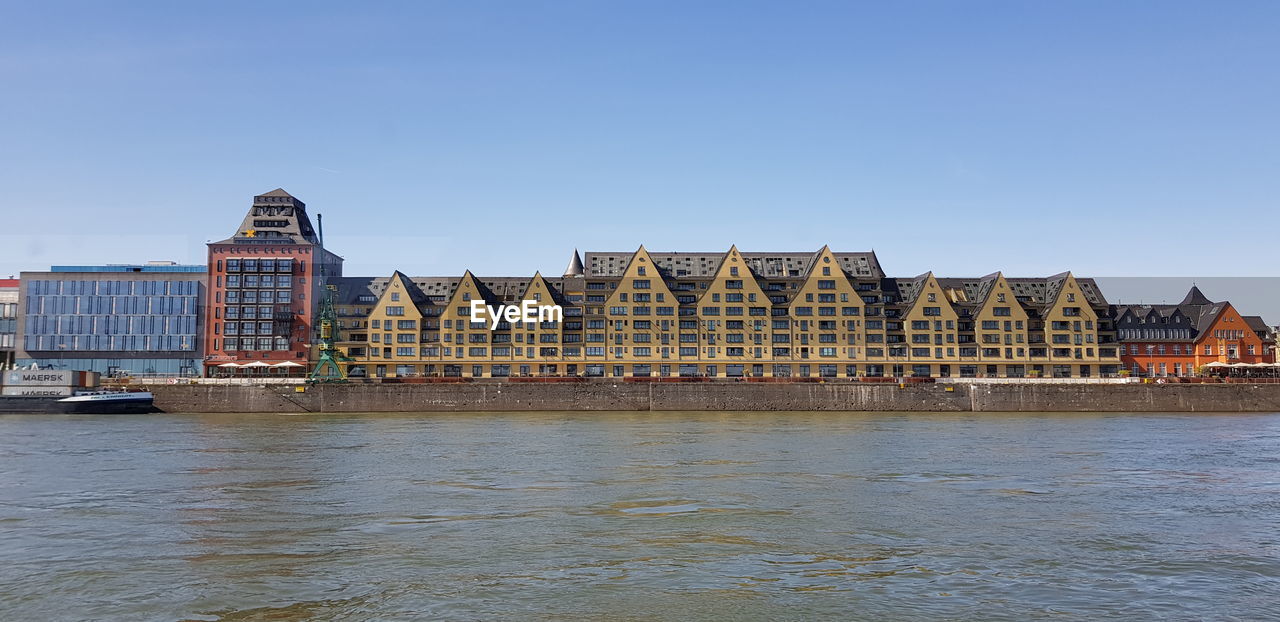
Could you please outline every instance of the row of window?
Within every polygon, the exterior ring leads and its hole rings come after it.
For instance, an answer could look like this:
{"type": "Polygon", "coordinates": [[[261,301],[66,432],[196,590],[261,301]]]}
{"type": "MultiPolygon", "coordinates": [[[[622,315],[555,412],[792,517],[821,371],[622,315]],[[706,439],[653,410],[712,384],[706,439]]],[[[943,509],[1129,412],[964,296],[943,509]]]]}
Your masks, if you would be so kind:
{"type": "MultiPolygon", "coordinates": [[[[581,307],[571,306],[562,308],[566,318],[586,315],[645,316],[649,315],[691,317],[701,315],[720,316],[815,316],[815,307],[806,305],[795,305],[790,307],[652,306],[645,304],[629,306],[614,305],[607,308],[594,306],[581,307]]],[[[816,307],[816,314],[820,316],[856,316],[898,318],[902,313],[902,309],[874,307],[816,307]]],[[[1090,331],[1096,322],[1092,320],[1059,321],[1053,323],[1057,330],[1079,330],[1079,325],[1090,331]]],[[[961,328],[971,327],[975,320],[971,317],[969,308],[960,308],[959,312],[961,328]]],[[[443,311],[437,306],[423,306],[418,309],[425,316],[439,316],[443,311]]],[[[922,307],[923,314],[930,317],[941,317],[941,307],[922,307]]],[[[385,308],[390,315],[404,315],[406,308],[400,304],[385,308]]],[[[650,302],[650,294],[637,293],[632,295],[632,302],[650,302]]],[[[994,315],[1010,317],[1009,307],[993,307],[994,315]]],[[[470,306],[458,306],[454,315],[466,317],[470,315],[470,306]]],[[[834,304],[831,295],[818,294],[818,303],[834,304]]],[[[587,295],[587,303],[604,303],[604,296],[587,295]]],[[[695,302],[692,297],[679,297],[682,304],[695,302]]],[[[1110,330],[1108,322],[1098,322],[1099,329],[1110,330]]],[[[777,304],[786,304],[784,297],[770,300],[777,304]]],[[[1042,324],[1032,319],[1032,329],[1038,329],[1042,324]]],[[[375,297],[362,295],[366,302],[372,302],[375,297]]],[[[400,294],[392,292],[391,299],[396,302],[400,294]]],[[[470,296],[464,293],[463,302],[469,302],[470,296]]],[[[621,301],[626,302],[626,294],[620,294],[621,301]]],[[[658,294],[658,302],[662,302],[662,296],[658,294]]],[[[731,298],[728,302],[737,301],[731,298]]]]}
{"type": "MultiPolygon", "coordinates": [[[[225,271],[229,273],[246,272],[263,272],[292,273],[294,269],[294,259],[252,259],[248,258],[236,259],[225,259],[225,271]]],[[[298,261],[298,273],[305,273],[305,261],[298,261]]],[[[223,272],[223,261],[219,260],[216,265],[217,272],[223,272]]]]}
{"type": "MultiPolygon", "coordinates": [[[[227,290],[224,295],[220,292],[216,294],[215,302],[221,304],[234,305],[268,303],[290,303],[292,298],[291,290],[279,290],[275,291],[267,290],[227,290]]],[[[298,300],[306,299],[303,293],[299,293],[298,300]]]]}
{"type": "Polygon", "coordinates": [[[68,296],[197,296],[200,282],[196,280],[63,280],[33,279],[26,282],[27,296],[57,295],[68,296]]]}
{"type": "Polygon", "coordinates": [[[576,357],[583,355],[580,348],[536,347],[478,347],[429,346],[419,347],[402,346],[388,347],[370,347],[367,354],[371,357],[389,358],[393,356],[402,357],[412,357],[431,358],[443,356],[460,358],[469,357],[489,357],[491,350],[494,357],[541,357],[545,358],[576,357]]]}
{"type": "Polygon", "coordinates": [[[25,313],[32,314],[138,315],[142,314],[173,315],[196,314],[199,309],[197,296],[143,296],[139,295],[117,296],[81,296],[41,295],[26,297],[25,313]]]}
{"type": "Polygon", "coordinates": [[[1144,369],[1138,362],[1134,362],[1131,367],[1132,375],[1136,376],[1159,377],[1167,377],[1171,375],[1176,377],[1197,375],[1193,364],[1189,363],[1174,363],[1170,366],[1163,362],[1151,364],[1144,369]],[[1172,374],[1169,373],[1171,368],[1172,374]]]}
{"type": "MultiPolygon", "coordinates": [[[[629,326],[636,330],[671,330],[673,320],[629,320],[617,319],[609,320],[593,318],[586,321],[587,329],[603,329],[611,323],[614,330],[623,331],[629,326]]],[[[789,330],[793,328],[804,331],[816,326],[817,330],[838,330],[838,320],[773,319],[766,325],[773,330],[789,330]]],[[[675,325],[684,330],[697,329],[716,330],[723,324],[727,330],[744,330],[748,325],[746,320],[692,319],[679,319],[675,325]]],[[[957,329],[957,322],[953,320],[914,320],[909,323],[911,331],[953,331],[957,329]]],[[[1024,321],[1002,321],[989,320],[981,322],[981,330],[1025,331],[1024,321]]],[[[904,331],[904,322],[869,319],[864,321],[867,330],[904,331]]],[[[1051,330],[1079,331],[1095,329],[1092,321],[1077,322],[1054,322],[1051,330]]],[[[862,325],[860,320],[844,320],[846,330],[858,330],[862,325]]],[[[456,323],[458,328],[480,327],[482,324],[460,319],[456,323]]],[[[766,329],[765,320],[750,320],[752,329],[758,331],[766,329]]],[[[410,330],[413,326],[414,320],[398,320],[399,328],[410,330]]],[[[565,330],[575,330],[583,328],[581,322],[566,323],[565,330]]],[[[455,319],[444,319],[443,326],[447,329],[455,327],[455,319]]],[[[973,324],[961,322],[959,326],[960,330],[974,330],[973,324]]],[[[513,325],[502,321],[498,326],[497,330],[509,330],[513,325]]],[[[382,327],[380,319],[372,319],[370,327],[377,329],[382,327]]],[[[556,329],[556,322],[542,322],[542,328],[556,329]]],[[[385,328],[390,329],[390,319],[385,328]]]]}
{"type": "Polygon", "coordinates": [[[870,377],[995,377],[1018,378],[1030,376],[1063,378],[1100,376],[1111,377],[1118,375],[1119,366],[1113,365],[1064,365],[1033,365],[1011,364],[1006,365],[894,364],[771,364],[660,364],[638,363],[609,365],[602,363],[568,364],[475,364],[468,366],[457,364],[414,364],[372,365],[372,371],[363,363],[348,366],[348,374],[353,377],[386,377],[391,370],[398,377],[434,376],[461,377],[468,371],[470,377],[509,377],[514,373],[520,377],[542,376],[567,376],[604,377],[607,371],[611,377],[672,377],[764,377],[767,369],[773,377],[806,377],[837,378],[842,373],[845,378],[870,377]]]}
{"type": "MultiPolygon", "coordinates": [[[[742,347],[667,347],[655,348],[646,346],[616,347],[588,346],[583,349],[565,347],[562,356],[555,347],[536,347],[536,356],[551,357],[576,357],[583,351],[587,357],[654,357],[669,358],[673,356],[688,358],[697,357],[716,358],[722,354],[728,357],[780,358],[796,356],[803,359],[812,356],[823,358],[862,358],[862,353],[856,348],[819,347],[815,348],[765,347],[748,348],[742,347]]],[[[369,356],[391,357],[393,352],[400,357],[483,357],[534,356],[535,346],[431,346],[409,346],[369,347],[369,356]]],[[[996,348],[956,347],[912,348],[888,348],[887,356],[891,358],[928,359],[942,360],[958,358],[1000,358],[1012,360],[1026,358],[1050,358],[1050,350],[1043,348],[996,348]]],[[[1094,348],[1053,348],[1052,358],[1086,359],[1095,357],[1094,348]]],[[[865,358],[886,358],[886,350],[879,348],[865,348],[865,358]]],[[[1115,351],[1101,351],[1100,355],[1106,357],[1115,356],[1115,351]]],[[[352,356],[362,356],[365,351],[352,349],[352,356]]]]}
{"type": "Polygon", "coordinates": [[[219,325],[215,325],[215,334],[223,334],[228,336],[241,335],[273,335],[279,333],[287,333],[290,325],[286,324],[277,329],[276,324],[270,321],[265,322],[228,322],[219,325]]]}
{"type": "Polygon", "coordinates": [[[220,307],[215,308],[215,319],[220,319],[224,318],[229,320],[246,319],[273,319],[275,314],[273,306],[251,306],[237,307],[233,306],[224,308],[220,307]]]}
{"type": "Polygon", "coordinates": [[[71,336],[57,335],[28,335],[23,336],[23,346],[26,351],[57,352],[125,351],[195,351],[195,335],[75,335],[71,336]]]}
{"type": "MultiPolygon", "coordinates": [[[[254,274],[252,275],[227,275],[225,281],[225,287],[230,289],[243,288],[292,288],[293,277],[289,275],[254,274]]],[[[222,277],[219,275],[217,284],[222,286],[222,277]]],[[[299,283],[304,282],[299,277],[299,283]]]]}
{"type": "Polygon", "coordinates": [[[29,335],[164,335],[187,336],[196,334],[197,319],[194,315],[176,316],[142,315],[32,315],[27,317],[24,330],[29,335]]]}
{"type": "MultiPolygon", "coordinates": [[[[1165,344],[1151,345],[1128,344],[1128,353],[1133,356],[1144,355],[1165,355],[1169,352],[1173,355],[1184,355],[1191,356],[1195,354],[1195,349],[1191,344],[1184,345],[1174,344],[1167,349],[1165,344]]],[[[1217,355],[1234,357],[1238,355],[1238,347],[1234,344],[1218,344],[1217,355]]],[[[1205,356],[1214,356],[1214,347],[1210,344],[1203,344],[1201,353],[1205,356]]],[[[1250,344],[1245,347],[1248,355],[1256,355],[1257,346],[1250,344]]],[[[1121,345],[1122,351],[1125,347],[1121,345]]]]}
{"type": "MultiPolygon", "coordinates": [[[[288,337],[279,336],[275,337],[227,337],[222,340],[222,351],[228,352],[241,351],[281,351],[290,350],[288,337]]],[[[218,343],[215,343],[215,351],[217,348],[218,343]]]]}
{"type": "Polygon", "coordinates": [[[1157,340],[1180,339],[1190,339],[1192,334],[1190,329],[1143,329],[1121,328],[1117,330],[1117,334],[1121,340],[1157,340]]]}

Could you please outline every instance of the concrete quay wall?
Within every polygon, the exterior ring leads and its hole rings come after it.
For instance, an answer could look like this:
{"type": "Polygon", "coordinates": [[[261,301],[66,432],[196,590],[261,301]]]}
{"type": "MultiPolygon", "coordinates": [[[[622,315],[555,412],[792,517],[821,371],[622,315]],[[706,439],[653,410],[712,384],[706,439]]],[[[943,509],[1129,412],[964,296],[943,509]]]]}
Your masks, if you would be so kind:
{"type": "Polygon", "coordinates": [[[159,410],[177,413],[309,413],[504,411],[678,411],[683,410],[742,411],[1109,412],[1280,412],[1280,384],[1114,384],[930,384],[794,383],[660,383],[594,382],[580,383],[341,384],[306,386],[302,393],[293,385],[151,385],[159,410]]]}

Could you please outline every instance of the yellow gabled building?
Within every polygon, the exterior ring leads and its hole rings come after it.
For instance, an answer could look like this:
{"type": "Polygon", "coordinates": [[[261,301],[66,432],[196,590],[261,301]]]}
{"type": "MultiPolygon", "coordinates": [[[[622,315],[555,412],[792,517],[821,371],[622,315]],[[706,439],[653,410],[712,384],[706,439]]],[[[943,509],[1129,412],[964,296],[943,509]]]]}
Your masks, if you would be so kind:
{"type": "Polygon", "coordinates": [[[672,376],[829,378],[890,377],[1091,377],[1117,374],[1119,358],[1105,300],[1094,281],[1065,273],[1045,278],[1008,278],[999,272],[980,278],[947,278],[928,273],[908,279],[886,277],[874,253],[837,253],[826,247],[810,253],[743,253],[735,246],[721,253],[652,253],[642,246],[632,253],[576,253],[562,277],[478,277],[469,271],[458,277],[410,277],[396,271],[389,278],[338,278],[339,343],[348,375],[375,377],[451,376],[477,378],[519,376],[653,377],[672,376]],[[520,304],[523,299],[561,306],[563,318],[555,321],[471,322],[472,301],[491,307],[520,304]]]}

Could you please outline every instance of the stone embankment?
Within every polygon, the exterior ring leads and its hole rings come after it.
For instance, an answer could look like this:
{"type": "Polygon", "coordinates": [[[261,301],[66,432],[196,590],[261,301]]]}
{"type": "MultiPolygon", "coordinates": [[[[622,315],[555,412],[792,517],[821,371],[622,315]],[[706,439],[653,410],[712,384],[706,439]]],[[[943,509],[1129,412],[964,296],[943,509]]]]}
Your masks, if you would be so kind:
{"type": "Polygon", "coordinates": [[[237,385],[196,384],[151,386],[159,410],[178,413],[218,412],[237,413],[527,411],[669,411],[692,410],[723,411],[916,411],[965,412],[1280,412],[1280,384],[1071,384],[1030,382],[995,384],[941,383],[902,384],[832,383],[646,383],[597,381],[574,383],[547,383],[490,382],[423,384],[237,385]]]}

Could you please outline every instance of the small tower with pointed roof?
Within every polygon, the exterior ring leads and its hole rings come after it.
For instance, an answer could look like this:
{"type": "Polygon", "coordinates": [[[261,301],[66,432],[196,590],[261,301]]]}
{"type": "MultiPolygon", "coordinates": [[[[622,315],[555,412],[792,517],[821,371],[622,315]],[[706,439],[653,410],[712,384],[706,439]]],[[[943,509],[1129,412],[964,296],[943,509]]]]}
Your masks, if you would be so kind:
{"type": "Polygon", "coordinates": [[[565,270],[563,276],[567,278],[574,277],[583,277],[585,273],[583,263],[580,255],[578,249],[575,248],[570,261],[565,270]]]}
{"type": "Polygon", "coordinates": [[[1179,304],[1179,306],[1202,306],[1212,304],[1212,303],[1201,291],[1197,286],[1193,285],[1184,298],[1179,304]]]}

